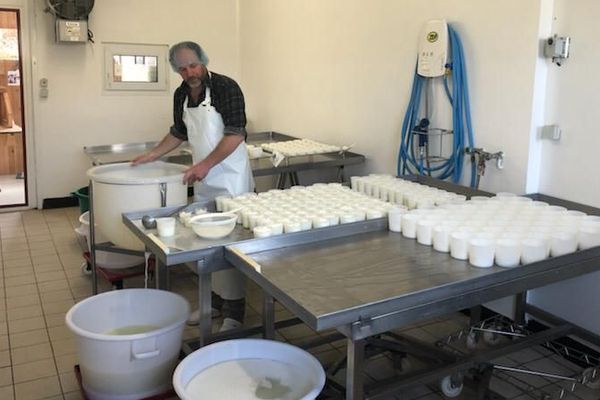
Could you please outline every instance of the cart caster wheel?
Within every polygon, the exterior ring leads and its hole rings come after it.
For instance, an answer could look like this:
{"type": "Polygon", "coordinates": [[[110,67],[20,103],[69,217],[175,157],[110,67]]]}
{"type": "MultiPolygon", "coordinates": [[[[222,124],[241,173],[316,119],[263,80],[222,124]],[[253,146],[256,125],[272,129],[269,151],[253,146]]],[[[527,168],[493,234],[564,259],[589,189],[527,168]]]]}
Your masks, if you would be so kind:
{"type": "Polygon", "coordinates": [[[585,377],[584,385],[591,389],[596,390],[600,389],[600,371],[596,368],[591,367],[584,370],[582,375],[585,377]]]}
{"type": "Polygon", "coordinates": [[[483,334],[483,339],[486,344],[494,346],[501,342],[501,335],[497,334],[497,333],[485,331],[483,334]]]}
{"type": "Polygon", "coordinates": [[[407,373],[408,372],[413,368],[412,363],[410,359],[406,356],[405,356],[395,355],[397,356],[393,356],[393,365],[397,372],[403,374],[407,373]]]}
{"type": "Polygon", "coordinates": [[[446,376],[441,380],[440,384],[440,388],[442,392],[446,397],[450,398],[454,398],[460,395],[463,389],[463,385],[462,381],[459,385],[455,385],[452,381],[452,376],[446,376]]]}
{"type": "Polygon", "coordinates": [[[472,350],[476,350],[478,346],[478,334],[475,332],[470,332],[466,337],[466,345],[467,349],[472,350]]]}
{"type": "Polygon", "coordinates": [[[83,275],[91,275],[92,273],[91,265],[87,262],[83,262],[81,266],[81,271],[83,275]]]}

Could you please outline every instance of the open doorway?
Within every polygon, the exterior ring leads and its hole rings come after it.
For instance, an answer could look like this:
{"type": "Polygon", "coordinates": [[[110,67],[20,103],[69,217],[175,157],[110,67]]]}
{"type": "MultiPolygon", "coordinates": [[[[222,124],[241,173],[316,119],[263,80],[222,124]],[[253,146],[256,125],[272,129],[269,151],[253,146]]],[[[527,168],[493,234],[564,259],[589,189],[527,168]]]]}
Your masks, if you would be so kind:
{"type": "Polygon", "coordinates": [[[21,31],[19,10],[0,8],[0,207],[26,206],[28,204],[27,197],[27,181],[24,114],[23,105],[23,94],[21,44],[21,31]]]}

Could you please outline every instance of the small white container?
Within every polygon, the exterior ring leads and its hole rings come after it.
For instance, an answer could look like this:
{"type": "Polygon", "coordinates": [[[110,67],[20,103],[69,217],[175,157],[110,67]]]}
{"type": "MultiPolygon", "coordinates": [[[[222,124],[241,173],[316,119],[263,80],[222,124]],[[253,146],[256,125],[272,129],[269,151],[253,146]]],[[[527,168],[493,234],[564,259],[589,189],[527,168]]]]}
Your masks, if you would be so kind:
{"type": "Polygon", "coordinates": [[[284,223],[284,232],[287,233],[291,233],[298,232],[302,230],[302,226],[300,222],[296,221],[288,221],[284,223]]]}
{"type": "Polygon", "coordinates": [[[584,226],[584,227],[580,228],[578,235],[578,247],[583,250],[586,249],[598,246],[600,246],[600,229],[592,227],[588,227],[584,226]]]}
{"type": "Polygon", "coordinates": [[[427,219],[422,219],[417,222],[417,233],[416,231],[417,242],[424,245],[432,245],[432,231],[437,222],[433,220],[427,219]]]}
{"type": "Polygon", "coordinates": [[[258,226],[253,229],[253,231],[254,237],[259,238],[263,238],[271,236],[271,229],[267,226],[258,226]]]}
{"type": "Polygon", "coordinates": [[[450,226],[446,225],[439,225],[433,228],[432,239],[433,248],[437,251],[442,252],[446,252],[446,253],[450,251],[450,236],[452,231],[450,226]]]}
{"type": "Polygon", "coordinates": [[[366,212],[366,219],[368,220],[382,218],[384,217],[384,213],[380,210],[375,209],[371,209],[366,212]]]}
{"type": "Polygon", "coordinates": [[[381,186],[379,192],[379,196],[378,196],[381,201],[387,202],[389,198],[389,195],[390,191],[387,187],[381,186]]]}
{"type": "Polygon", "coordinates": [[[312,227],[312,222],[310,218],[304,217],[300,217],[299,220],[301,226],[301,230],[303,231],[310,230],[312,227]]]}
{"type": "Polygon", "coordinates": [[[495,262],[497,266],[504,267],[515,267],[519,265],[520,258],[521,254],[520,243],[517,239],[499,239],[496,241],[495,254],[495,262]]]}
{"type": "Polygon", "coordinates": [[[225,201],[225,200],[230,199],[230,196],[229,196],[221,195],[223,196],[218,196],[215,198],[215,202],[216,210],[220,212],[224,211],[225,201]]]}
{"type": "Polygon", "coordinates": [[[461,232],[455,232],[451,234],[450,239],[450,256],[456,259],[464,260],[468,259],[469,241],[473,233],[466,231],[461,232]]]}
{"type": "Polygon", "coordinates": [[[249,229],[251,229],[251,230],[258,226],[259,221],[262,219],[264,219],[264,215],[257,212],[256,213],[252,213],[248,214],[249,229]]]}
{"type": "Polygon", "coordinates": [[[354,213],[354,222],[359,221],[364,221],[366,218],[366,212],[361,210],[356,210],[354,213]]]}
{"type": "Polygon", "coordinates": [[[433,197],[422,197],[417,199],[416,204],[416,208],[419,209],[431,209],[435,207],[435,201],[433,197]]]}
{"type": "Polygon", "coordinates": [[[355,222],[355,215],[352,213],[344,213],[340,215],[340,223],[342,224],[351,223],[355,222]]]}
{"type": "Polygon", "coordinates": [[[363,193],[365,192],[365,183],[367,180],[367,179],[363,177],[359,177],[355,180],[356,186],[352,185],[352,189],[358,192],[363,193]]]}
{"type": "Polygon", "coordinates": [[[494,241],[489,239],[475,238],[469,240],[469,246],[468,251],[469,263],[476,267],[483,268],[487,268],[491,267],[494,263],[494,254],[495,250],[494,245],[494,241]]]}
{"type": "Polygon", "coordinates": [[[546,241],[541,238],[527,238],[520,241],[521,247],[521,264],[527,264],[543,260],[547,258],[548,247],[546,241]]]}
{"type": "Polygon", "coordinates": [[[358,191],[358,183],[362,178],[358,176],[353,176],[351,177],[350,178],[351,186],[352,190],[357,191],[358,191]]]}
{"type": "Polygon", "coordinates": [[[175,227],[176,219],[172,217],[168,217],[164,218],[158,218],[156,219],[158,235],[162,237],[169,237],[175,235],[175,227]]]}
{"type": "Polygon", "coordinates": [[[592,215],[588,215],[584,217],[582,221],[582,224],[592,223],[596,223],[600,224],[600,216],[592,215]]]}
{"type": "Polygon", "coordinates": [[[328,227],[329,225],[329,219],[325,217],[316,217],[312,219],[312,224],[314,228],[319,228],[328,227]]]}
{"type": "Polygon", "coordinates": [[[284,230],[284,226],[283,223],[277,222],[271,224],[267,227],[269,227],[271,231],[271,235],[277,235],[282,234],[284,230]]]}
{"type": "Polygon", "coordinates": [[[332,214],[327,214],[327,217],[329,221],[329,226],[334,226],[339,224],[340,222],[340,216],[334,213],[330,213],[332,214]]]}
{"type": "Polygon", "coordinates": [[[394,207],[388,211],[388,220],[389,230],[393,232],[401,232],[401,223],[402,215],[407,212],[406,208],[402,207],[394,207]]]}
{"type": "Polygon", "coordinates": [[[562,231],[553,233],[550,238],[550,253],[552,257],[555,257],[571,253],[576,251],[578,243],[577,240],[577,232],[573,231],[562,231]]]}
{"type": "Polygon", "coordinates": [[[406,213],[402,215],[401,223],[402,229],[402,233],[404,237],[413,239],[416,238],[417,223],[422,216],[418,214],[414,213],[406,213]]]}

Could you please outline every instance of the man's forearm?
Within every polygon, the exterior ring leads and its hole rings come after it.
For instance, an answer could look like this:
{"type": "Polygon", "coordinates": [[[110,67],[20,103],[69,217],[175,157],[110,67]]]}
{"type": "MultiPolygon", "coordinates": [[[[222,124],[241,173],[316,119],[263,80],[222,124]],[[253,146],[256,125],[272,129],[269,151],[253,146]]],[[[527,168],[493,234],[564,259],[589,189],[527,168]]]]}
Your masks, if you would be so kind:
{"type": "Polygon", "coordinates": [[[244,141],[244,137],[240,135],[225,135],[212,152],[205,158],[201,160],[184,172],[183,182],[189,184],[204,179],[211,169],[230,155],[244,141]]]}
{"type": "Polygon", "coordinates": [[[150,152],[158,158],[178,147],[183,141],[169,133],[159,142],[159,144],[154,147],[150,152]]]}
{"type": "Polygon", "coordinates": [[[149,151],[145,153],[138,156],[132,160],[132,165],[137,165],[145,163],[154,161],[170,151],[174,149],[181,144],[182,140],[177,138],[169,133],[163,138],[159,144],[149,151]]]}

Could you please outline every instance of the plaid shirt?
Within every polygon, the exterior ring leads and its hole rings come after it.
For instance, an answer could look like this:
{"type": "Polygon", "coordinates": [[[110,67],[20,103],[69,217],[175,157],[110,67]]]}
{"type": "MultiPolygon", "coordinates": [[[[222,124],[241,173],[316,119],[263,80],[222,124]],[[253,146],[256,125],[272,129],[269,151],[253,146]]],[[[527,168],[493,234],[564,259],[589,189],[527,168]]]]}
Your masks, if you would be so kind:
{"type": "Polygon", "coordinates": [[[194,102],[192,98],[188,96],[190,91],[189,87],[185,81],[177,88],[174,94],[174,104],[173,113],[174,123],[170,129],[170,134],[182,140],[187,140],[187,128],[183,120],[183,107],[186,97],[188,98],[188,108],[194,107],[198,107],[205,97],[205,89],[207,85],[211,90],[211,104],[222,117],[224,125],[224,135],[230,135],[237,134],[247,136],[245,127],[246,123],[245,106],[243,94],[238,84],[232,79],[226,76],[211,72],[198,101],[194,102]]]}

